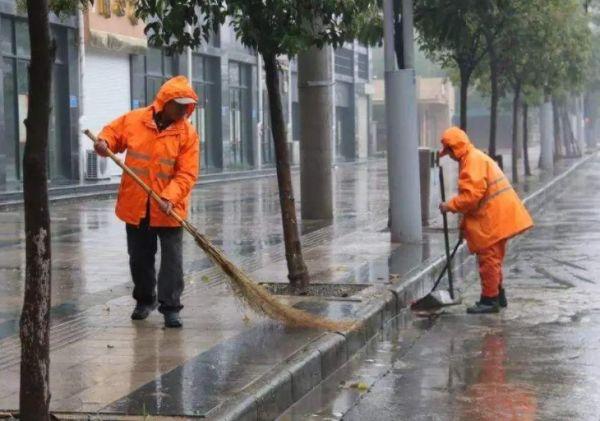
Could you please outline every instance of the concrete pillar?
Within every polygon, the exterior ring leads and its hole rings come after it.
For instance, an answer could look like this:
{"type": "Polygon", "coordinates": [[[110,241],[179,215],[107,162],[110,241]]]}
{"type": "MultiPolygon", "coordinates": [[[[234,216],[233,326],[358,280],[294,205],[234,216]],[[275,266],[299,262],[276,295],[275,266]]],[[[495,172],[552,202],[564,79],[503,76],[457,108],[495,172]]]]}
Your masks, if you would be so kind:
{"type": "Polygon", "coordinates": [[[384,0],[385,91],[386,111],[386,122],[388,141],[388,165],[391,241],[396,242],[412,243],[422,241],[422,227],[421,218],[417,118],[416,84],[413,57],[412,0],[402,0],[402,30],[404,46],[404,69],[397,69],[395,57],[394,44],[393,0],[384,0]]]}
{"type": "Polygon", "coordinates": [[[553,117],[552,102],[547,101],[540,106],[540,131],[541,137],[540,141],[541,145],[540,168],[546,170],[552,170],[554,165],[554,140],[553,117]]]}
{"type": "Polygon", "coordinates": [[[302,219],[333,219],[333,197],[332,180],[333,144],[331,128],[333,124],[332,99],[333,82],[329,59],[331,48],[327,47],[320,49],[314,47],[298,55],[298,76],[300,123],[301,198],[302,204],[301,209],[302,219]]]}

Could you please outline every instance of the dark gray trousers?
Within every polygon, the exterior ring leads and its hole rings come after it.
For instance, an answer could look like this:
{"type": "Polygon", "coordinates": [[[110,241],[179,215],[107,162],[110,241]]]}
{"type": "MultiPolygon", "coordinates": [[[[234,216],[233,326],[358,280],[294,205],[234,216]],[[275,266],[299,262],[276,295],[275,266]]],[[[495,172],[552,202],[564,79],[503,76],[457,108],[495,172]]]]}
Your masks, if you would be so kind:
{"type": "Polygon", "coordinates": [[[134,282],[133,298],[140,304],[152,305],[157,301],[156,288],[158,291],[159,311],[162,313],[181,310],[183,307],[179,301],[184,288],[182,254],[182,242],[183,232],[181,227],[150,227],[148,216],[141,221],[139,226],[126,224],[128,250],[131,274],[134,282]],[[155,258],[159,238],[160,240],[161,260],[157,283],[155,265],[155,258]]]}

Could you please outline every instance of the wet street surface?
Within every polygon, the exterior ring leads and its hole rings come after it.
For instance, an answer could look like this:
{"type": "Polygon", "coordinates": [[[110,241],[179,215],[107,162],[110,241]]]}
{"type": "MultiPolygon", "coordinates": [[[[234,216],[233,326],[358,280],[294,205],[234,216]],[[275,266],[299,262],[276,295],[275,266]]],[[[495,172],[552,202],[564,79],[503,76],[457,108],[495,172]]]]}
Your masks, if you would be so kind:
{"type": "MultiPolygon", "coordinates": [[[[389,324],[382,340],[375,341],[334,374],[381,326],[381,322],[345,334],[289,328],[251,313],[233,296],[226,280],[187,236],[184,241],[185,288],[182,330],[164,329],[161,315],[155,312],[146,320],[133,323],[129,317],[133,306],[123,224],[114,217],[114,200],[93,200],[52,204],[53,282],[51,345],[51,409],[63,419],[85,413],[116,421],[147,414],[151,416],[219,419],[218,411],[240,402],[253,405],[260,419],[273,419],[299,399],[303,399],[287,413],[299,420],[309,417],[364,419],[419,419],[422,408],[439,408],[439,418],[458,417],[456,403],[471,397],[457,392],[477,382],[483,347],[501,347],[498,340],[483,341],[487,334],[501,333],[504,349],[486,366],[505,364],[504,378],[509,385],[504,392],[511,399],[528,403],[534,397],[539,414],[550,395],[542,395],[524,367],[511,368],[512,360],[497,357],[517,352],[520,359],[534,356],[548,363],[541,371],[557,366],[554,352],[569,360],[564,371],[578,363],[567,344],[589,342],[571,325],[578,323],[589,331],[595,322],[593,306],[595,242],[594,224],[599,218],[595,196],[600,159],[576,169],[570,187],[537,218],[538,228],[512,250],[508,278],[510,309],[497,318],[466,319],[461,308],[455,308],[433,320],[401,317],[396,328],[389,324]],[[330,379],[303,398],[321,379],[330,379]],[[379,396],[372,409],[367,406],[371,396],[379,396]],[[570,325],[570,338],[560,330],[570,325]],[[315,359],[299,364],[307,354],[315,359]],[[448,355],[452,355],[452,371],[448,367],[448,355]],[[380,386],[387,392],[373,393],[380,386]]],[[[384,160],[341,166],[335,169],[335,216],[333,221],[313,221],[301,224],[303,251],[318,297],[280,297],[285,302],[334,319],[362,319],[386,297],[394,297],[389,288],[402,288],[443,254],[443,239],[439,218],[430,221],[421,244],[391,244],[387,228],[387,172],[384,160]]],[[[194,192],[191,220],[257,281],[285,283],[287,273],[281,233],[277,188],[274,177],[202,186],[194,192]]],[[[18,335],[18,318],[22,298],[24,263],[21,211],[0,211],[0,413],[18,408],[20,345],[18,335]]],[[[519,188],[524,197],[552,181],[553,174],[537,174],[519,188]]],[[[578,406],[564,404],[560,407],[579,411],[575,418],[597,402],[589,400],[578,406]]],[[[455,184],[456,166],[446,162],[449,190],[455,184]]],[[[486,388],[475,387],[474,397],[488,403],[486,388]]],[[[573,393],[575,380],[566,376],[564,392],[573,393]]],[[[555,175],[569,169],[574,161],[562,162],[555,175]]],[[[474,300],[479,291],[472,287],[467,291],[468,301],[474,300]]],[[[522,360],[525,365],[539,360],[522,360]]]]}
{"type": "MultiPolygon", "coordinates": [[[[600,420],[600,241],[600,161],[596,158],[574,174],[560,195],[550,200],[535,217],[536,228],[511,244],[505,266],[505,284],[509,305],[498,315],[466,315],[464,305],[448,308],[432,319],[419,318],[406,312],[387,325],[385,331],[349,363],[287,411],[280,420],[469,420],[600,420]]],[[[479,295],[478,276],[469,275],[463,302],[470,305],[479,295]]]]}
{"type": "MultiPolygon", "coordinates": [[[[155,312],[145,321],[132,323],[129,316],[133,307],[124,225],[114,217],[114,199],[52,204],[53,282],[51,344],[51,409],[64,412],[103,412],[138,415],[146,412],[162,415],[201,416],[321,335],[318,331],[287,329],[278,323],[265,320],[245,308],[232,295],[225,278],[188,236],[184,236],[184,264],[186,287],[183,297],[183,330],[164,330],[161,315],[155,312]]],[[[383,159],[363,164],[341,165],[334,170],[335,220],[303,222],[301,226],[304,255],[314,283],[386,283],[392,270],[398,276],[441,253],[441,238],[437,231],[421,246],[390,245],[387,224],[387,171],[383,159]]],[[[194,191],[190,220],[256,281],[285,282],[287,273],[282,239],[276,179],[272,177],[204,186],[194,191]]],[[[0,410],[15,410],[18,405],[20,345],[18,335],[18,322],[23,293],[24,253],[22,215],[20,210],[0,212],[0,410]]],[[[352,318],[361,304],[361,299],[310,301],[311,310],[336,318],[352,318]]],[[[297,173],[294,177],[296,192],[299,188],[297,173]]],[[[285,299],[292,303],[304,299],[285,299]]]]}

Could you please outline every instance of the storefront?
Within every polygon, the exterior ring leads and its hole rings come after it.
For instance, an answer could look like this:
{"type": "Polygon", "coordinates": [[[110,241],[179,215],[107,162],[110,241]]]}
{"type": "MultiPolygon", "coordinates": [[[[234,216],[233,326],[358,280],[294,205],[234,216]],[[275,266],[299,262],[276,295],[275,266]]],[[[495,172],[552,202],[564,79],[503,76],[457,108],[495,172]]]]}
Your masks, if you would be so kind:
{"type": "Polygon", "coordinates": [[[252,108],[251,85],[251,66],[247,64],[229,61],[229,123],[231,139],[230,143],[231,149],[231,169],[250,169],[254,164],[252,134],[252,108]]]}
{"type": "Polygon", "coordinates": [[[204,169],[219,169],[223,167],[220,119],[219,113],[221,108],[220,91],[220,61],[218,57],[213,57],[197,54],[193,54],[192,59],[192,80],[194,89],[199,97],[199,101],[192,118],[192,124],[197,128],[201,143],[201,167],[204,169]]]}
{"type": "MultiPolygon", "coordinates": [[[[22,161],[26,137],[25,122],[28,104],[28,69],[30,61],[30,47],[27,23],[24,18],[6,14],[0,14],[0,41],[2,90],[0,90],[0,103],[3,109],[0,125],[0,185],[5,189],[19,189],[23,178],[22,161]]],[[[55,59],[53,67],[51,90],[51,110],[48,145],[48,176],[52,184],[61,184],[78,178],[78,152],[76,130],[78,111],[77,78],[78,78],[75,40],[76,32],[74,28],[63,25],[51,24],[51,35],[56,43],[55,59]]]]}

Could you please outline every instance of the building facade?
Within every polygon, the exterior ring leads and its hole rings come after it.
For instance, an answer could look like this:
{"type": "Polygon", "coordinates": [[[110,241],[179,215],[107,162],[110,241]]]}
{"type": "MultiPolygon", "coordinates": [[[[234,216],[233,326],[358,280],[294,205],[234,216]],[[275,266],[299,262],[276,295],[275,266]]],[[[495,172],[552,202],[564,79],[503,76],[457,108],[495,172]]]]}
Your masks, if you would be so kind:
{"type": "MultiPolygon", "coordinates": [[[[13,1],[0,0],[0,78],[2,82],[0,88],[0,186],[6,189],[19,189],[22,181],[22,160],[25,143],[25,118],[27,113],[28,95],[28,67],[30,59],[30,47],[27,22],[25,18],[17,14],[16,5],[13,1]]],[[[79,81],[78,74],[78,51],[77,47],[78,31],[76,18],[59,19],[51,15],[51,33],[56,41],[56,48],[51,85],[51,109],[48,152],[48,176],[53,183],[59,184],[79,179],[78,122],[79,81]]]]}
{"type": "MultiPolygon", "coordinates": [[[[51,184],[78,183],[88,180],[110,179],[122,172],[113,163],[94,155],[90,141],[80,133],[86,127],[96,133],[107,123],[132,109],[149,105],[163,81],[179,74],[189,77],[200,98],[198,106],[191,120],[201,136],[201,170],[203,174],[267,168],[275,164],[274,148],[270,128],[268,100],[260,56],[239,43],[231,27],[226,24],[206,43],[194,50],[188,49],[182,54],[169,56],[164,50],[148,47],[142,23],[134,19],[132,2],[98,1],[87,11],[66,19],[51,18],[51,29],[58,45],[52,83],[52,111],[49,154],[49,175],[51,184]]],[[[23,121],[26,114],[27,94],[27,65],[29,58],[28,36],[26,19],[18,14],[14,1],[0,0],[0,27],[2,63],[0,76],[3,82],[0,92],[0,190],[19,190],[22,179],[21,164],[25,134],[23,121]]],[[[355,42],[331,52],[334,122],[333,133],[335,158],[337,162],[368,158],[374,140],[370,134],[371,104],[371,70],[370,49],[355,42]]],[[[281,58],[281,90],[291,155],[295,163],[299,163],[299,116],[296,61],[281,58]]]]}

